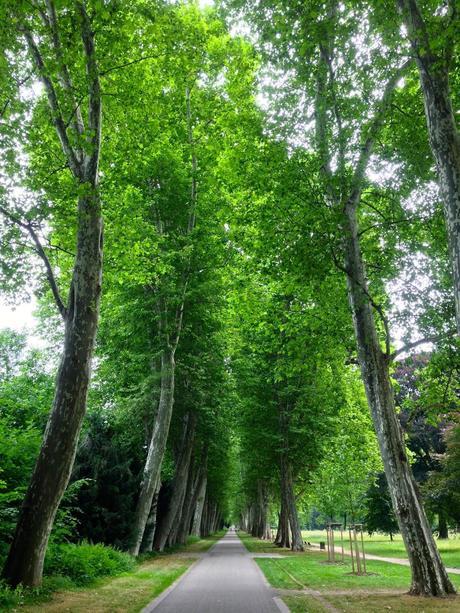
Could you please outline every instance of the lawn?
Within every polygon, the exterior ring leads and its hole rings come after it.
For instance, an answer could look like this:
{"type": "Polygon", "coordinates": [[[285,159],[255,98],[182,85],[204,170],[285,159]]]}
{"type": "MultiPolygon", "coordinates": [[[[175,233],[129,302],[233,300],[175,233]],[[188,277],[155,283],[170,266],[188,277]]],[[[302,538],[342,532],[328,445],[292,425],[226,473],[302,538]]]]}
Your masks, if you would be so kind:
{"type": "MultiPolygon", "coordinates": [[[[280,559],[273,559],[265,558],[256,560],[273,587],[288,589],[302,589],[307,588],[328,591],[332,589],[371,590],[408,589],[410,584],[410,568],[403,566],[377,561],[369,561],[367,565],[368,576],[358,576],[350,574],[352,569],[350,563],[335,565],[325,563],[325,557],[322,553],[310,552],[280,559]]],[[[460,588],[460,577],[456,576],[456,583],[460,588]]]]}
{"type": "MultiPolygon", "coordinates": [[[[368,576],[352,576],[350,558],[345,558],[345,564],[332,565],[325,563],[326,558],[324,554],[316,551],[308,551],[304,553],[295,553],[280,549],[269,542],[255,539],[244,533],[239,534],[249,551],[259,553],[277,553],[287,557],[280,559],[260,558],[256,560],[271,585],[283,591],[281,596],[293,613],[320,613],[330,610],[331,605],[340,611],[355,613],[360,610],[369,613],[390,610],[395,613],[403,612],[432,613],[448,611],[460,611],[459,598],[442,600],[411,597],[405,594],[410,584],[410,569],[405,566],[378,561],[368,560],[367,564],[368,576]],[[299,593],[303,589],[306,593],[299,593]]],[[[451,579],[460,592],[460,575],[451,575],[451,579]]],[[[322,539],[319,533],[317,539],[309,538],[310,541],[322,539]]]]}
{"type": "MultiPolygon", "coordinates": [[[[379,556],[407,558],[407,554],[400,534],[394,536],[392,542],[387,535],[379,534],[374,534],[370,537],[368,534],[364,534],[365,548],[365,552],[379,556]]],[[[444,563],[449,567],[460,568],[460,536],[452,537],[447,540],[435,540],[444,563]]],[[[314,543],[318,543],[321,541],[326,541],[326,531],[303,531],[302,533],[304,540],[314,543]]],[[[345,541],[345,548],[349,550],[349,542],[345,541]]],[[[335,541],[340,545],[339,541],[335,541]]]]}

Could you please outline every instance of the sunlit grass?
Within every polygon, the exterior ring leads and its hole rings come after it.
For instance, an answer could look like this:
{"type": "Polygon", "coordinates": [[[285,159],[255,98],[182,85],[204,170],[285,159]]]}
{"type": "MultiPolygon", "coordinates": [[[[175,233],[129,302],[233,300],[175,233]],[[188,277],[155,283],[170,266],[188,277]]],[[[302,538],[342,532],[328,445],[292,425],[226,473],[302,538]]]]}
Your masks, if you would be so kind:
{"type": "MultiPolygon", "coordinates": [[[[400,534],[393,535],[393,542],[387,535],[374,533],[371,537],[366,533],[364,534],[365,548],[365,552],[375,555],[388,557],[407,558],[407,554],[400,534]]],[[[460,537],[451,537],[447,540],[436,540],[437,546],[446,565],[455,568],[460,567],[460,537]]],[[[326,541],[326,532],[317,530],[315,531],[303,531],[302,533],[304,540],[314,543],[318,543],[321,541],[326,541]]],[[[346,549],[349,549],[348,532],[344,533],[345,540],[344,545],[346,549]]],[[[340,546],[340,541],[336,540],[337,545],[340,546]]]]}

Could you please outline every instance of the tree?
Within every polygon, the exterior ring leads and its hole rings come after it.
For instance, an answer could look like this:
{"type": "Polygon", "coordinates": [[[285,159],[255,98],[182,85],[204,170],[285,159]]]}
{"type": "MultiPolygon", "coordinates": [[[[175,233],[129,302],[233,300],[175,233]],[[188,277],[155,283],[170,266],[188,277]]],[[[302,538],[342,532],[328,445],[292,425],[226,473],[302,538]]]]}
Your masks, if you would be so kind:
{"type": "Polygon", "coordinates": [[[26,43],[31,63],[42,84],[48,101],[50,118],[60,143],[66,164],[72,176],[78,200],[77,210],[76,255],[67,304],[62,300],[51,264],[40,242],[36,226],[26,213],[9,209],[7,205],[2,205],[2,211],[10,221],[28,233],[38,254],[44,263],[49,283],[65,326],[64,348],[57,378],[54,401],[41,450],[23,504],[3,574],[10,584],[39,585],[41,581],[45,552],[57,509],[70,477],[85,408],[90,375],[91,360],[98,319],[102,264],[102,221],[99,184],[99,160],[101,144],[101,95],[93,29],[85,2],[75,2],[70,12],[65,6],[58,11],[52,0],[42,9],[38,6],[32,20],[28,19],[25,5],[11,6],[10,18],[15,21],[18,31],[26,43]],[[66,54],[61,43],[62,31],[69,17],[78,23],[76,31],[81,40],[78,59],[84,63],[86,73],[83,89],[88,100],[88,110],[86,118],[76,97],[66,54]],[[71,110],[70,123],[64,113],[71,110]]]}
{"type": "Polygon", "coordinates": [[[369,488],[367,492],[366,503],[367,508],[364,520],[369,534],[378,531],[384,532],[390,536],[390,540],[393,540],[393,536],[398,530],[398,524],[392,508],[392,503],[384,473],[379,473],[375,482],[369,488]]]}
{"type": "Polygon", "coordinates": [[[445,216],[453,274],[454,295],[456,308],[457,331],[460,336],[460,230],[458,221],[460,213],[460,136],[456,122],[450,84],[450,74],[456,60],[455,43],[459,25],[459,12],[455,0],[446,3],[432,2],[427,3],[426,11],[431,17],[424,17],[420,2],[416,0],[398,0],[398,4],[417,65],[425,107],[425,112],[431,149],[436,162],[440,190],[444,205],[445,216]]]}
{"type": "MultiPolygon", "coordinates": [[[[389,367],[393,357],[388,319],[385,313],[385,295],[381,278],[370,286],[365,260],[367,241],[361,222],[365,217],[363,200],[372,199],[372,183],[366,175],[391,106],[394,91],[410,66],[410,57],[402,61],[397,50],[387,49],[375,60],[364,57],[359,62],[359,49],[353,36],[367,23],[362,35],[368,46],[377,45],[367,18],[371,12],[364,2],[357,12],[352,10],[352,4],[330,1],[325,6],[307,2],[285,3],[233,2],[244,8],[259,30],[262,51],[275,68],[290,68],[294,74],[294,88],[300,82],[307,93],[307,110],[313,109],[314,128],[305,133],[317,156],[317,179],[323,191],[323,207],[326,228],[324,246],[346,278],[348,299],[351,309],[359,362],[394,508],[410,560],[412,575],[411,593],[441,596],[455,592],[437,550],[410,467],[396,414],[389,367]],[[360,96],[350,96],[349,91],[355,91],[359,81],[360,96]],[[380,345],[383,336],[385,349],[380,345]]],[[[305,99],[297,95],[305,106],[305,99]]]]}

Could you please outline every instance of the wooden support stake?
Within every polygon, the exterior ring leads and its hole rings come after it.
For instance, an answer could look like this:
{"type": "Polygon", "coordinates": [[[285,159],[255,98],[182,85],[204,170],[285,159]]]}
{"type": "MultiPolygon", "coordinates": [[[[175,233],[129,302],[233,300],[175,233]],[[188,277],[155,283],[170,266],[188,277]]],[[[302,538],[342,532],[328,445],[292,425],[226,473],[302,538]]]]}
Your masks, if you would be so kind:
{"type": "Polygon", "coordinates": [[[363,531],[362,525],[361,527],[361,539],[362,551],[362,555],[364,570],[364,574],[367,574],[366,563],[364,548],[363,531]]]}
{"type": "Polygon", "coordinates": [[[340,529],[341,531],[341,560],[343,564],[344,562],[344,546],[343,531],[343,527],[342,525],[340,529]]]}
{"type": "Polygon", "coordinates": [[[361,576],[361,563],[359,549],[358,541],[357,537],[356,526],[354,526],[353,529],[354,538],[355,546],[356,563],[357,569],[357,574],[361,576]]]}
{"type": "Polygon", "coordinates": [[[331,560],[334,564],[335,562],[335,551],[334,532],[334,528],[331,524],[331,552],[332,552],[331,556],[331,560]]]}
{"type": "Polygon", "coordinates": [[[353,551],[353,544],[351,528],[350,526],[349,531],[350,550],[351,561],[352,563],[352,573],[355,574],[354,558],[353,551]]]}

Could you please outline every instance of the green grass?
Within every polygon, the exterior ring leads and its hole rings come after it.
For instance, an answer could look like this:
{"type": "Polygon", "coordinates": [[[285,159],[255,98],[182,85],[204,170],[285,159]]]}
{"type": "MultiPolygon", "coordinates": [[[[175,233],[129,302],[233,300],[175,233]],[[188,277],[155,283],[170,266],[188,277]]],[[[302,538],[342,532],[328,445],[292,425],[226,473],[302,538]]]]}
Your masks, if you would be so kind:
{"type": "MultiPolygon", "coordinates": [[[[406,566],[371,560],[367,561],[368,576],[351,575],[351,558],[345,558],[345,564],[330,565],[325,563],[326,557],[324,553],[309,551],[302,553],[293,553],[287,550],[277,548],[273,543],[256,539],[244,533],[238,533],[249,551],[261,553],[281,553],[284,557],[280,559],[260,558],[255,560],[273,587],[284,590],[295,590],[290,594],[283,593],[282,598],[292,613],[328,613],[331,605],[339,611],[354,613],[361,611],[372,613],[387,611],[394,613],[439,613],[460,611],[460,597],[445,599],[431,599],[408,596],[405,592],[410,588],[410,569],[406,566]],[[299,590],[315,590],[319,597],[309,593],[300,594],[299,590]]],[[[314,535],[310,532],[305,534],[305,540],[316,543],[325,538],[321,532],[314,535]]],[[[396,542],[396,550],[388,556],[393,557],[400,557],[402,542],[396,542]]],[[[451,575],[451,580],[460,592],[460,575],[451,575]]],[[[384,555],[378,550],[379,542],[375,537],[373,543],[376,547],[377,555],[384,555]]],[[[451,551],[455,552],[455,541],[451,546],[451,551]]]]}
{"type": "MultiPolygon", "coordinates": [[[[275,547],[272,543],[256,539],[244,533],[239,534],[248,550],[253,552],[280,553],[286,557],[279,559],[261,558],[256,560],[271,585],[277,588],[292,590],[297,590],[307,588],[327,592],[333,590],[367,590],[373,593],[382,590],[408,590],[410,583],[410,571],[409,567],[372,560],[367,560],[367,570],[369,574],[365,576],[358,576],[350,574],[352,570],[350,558],[345,557],[345,564],[332,565],[325,563],[326,557],[323,553],[312,551],[301,553],[294,553],[275,547]]],[[[451,575],[452,582],[460,589],[460,575],[451,575]]]]}
{"type": "MultiPolygon", "coordinates": [[[[370,537],[368,534],[364,534],[365,548],[365,552],[375,555],[386,557],[392,557],[407,558],[407,554],[400,534],[395,535],[392,542],[387,535],[379,534],[374,534],[370,537]]],[[[452,537],[447,540],[435,540],[444,563],[449,567],[460,568],[460,537],[452,537]]],[[[326,541],[326,535],[325,531],[303,531],[302,533],[304,540],[314,543],[318,543],[321,541],[326,541]]],[[[346,539],[344,548],[349,549],[349,543],[346,539]]]]}
{"type": "Polygon", "coordinates": [[[343,565],[333,565],[325,564],[325,555],[314,552],[308,552],[300,555],[291,556],[281,559],[273,559],[265,558],[256,560],[271,584],[275,587],[287,589],[297,589],[310,588],[319,590],[342,589],[369,589],[373,590],[392,589],[408,589],[410,582],[410,568],[378,561],[369,561],[367,565],[368,575],[364,576],[358,576],[350,574],[352,570],[351,564],[347,563],[343,565]]]}
{"type": "Polygon", "coordinates": [[[176,580],[180,575],[184,573],[195,560],[176,556],[172,554],[157,557],[141,565],[135,570],[124,574],[118,577],[95,582],[91,588],[68,589],[54,593],[51,599],[41,604],[36,601],[32,604],[22,607],[21,611],[32,613],[38,611],[45,613],[55,613],[65,611],[71,613],[82,613],[90,611],[94,613],[110,611],[112,613],[137,613],[176,580]]]}
{"type": "Polygon", "coordinates": [[[273,553],[285,555],[286,553],[290,553],[290,550],[280,548],[275,545],[270,541],[256,539],[250,535],[239,530],[238,535],[243,542],[247,549],[252,553],[273,553]]]}
{"type": "Polygon", "coordinates": [[[293,596],[286,596],[282,598],[282,599],[288,606],[291,613],[324,613],[327,611],[323,605],[316,599],[312,596],[306,595],[297,595],[293,596]]]}

